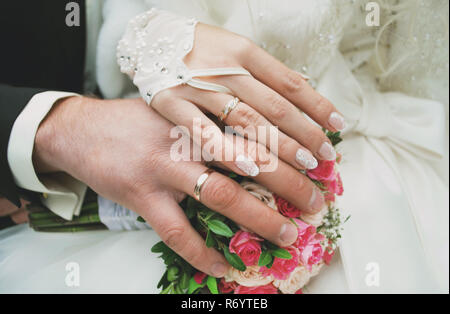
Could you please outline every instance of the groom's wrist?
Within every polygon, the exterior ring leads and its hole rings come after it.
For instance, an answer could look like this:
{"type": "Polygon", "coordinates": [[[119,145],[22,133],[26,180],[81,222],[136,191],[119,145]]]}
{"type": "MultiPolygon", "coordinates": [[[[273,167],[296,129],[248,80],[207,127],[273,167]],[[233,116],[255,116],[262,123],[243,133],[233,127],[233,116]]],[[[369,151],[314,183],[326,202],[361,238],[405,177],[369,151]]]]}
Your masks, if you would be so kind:
{"type": "Polygon", "coordinates": [[[73,139],[70,135],[71,126],[78,119],[81,112],[81,107],[84,102],[88,101],[88,97],[74,96],[61,99],[56,102],[46,117],[41,123],[36,133],[33,154],[33,164],[37,173],[45,173],[61,171],[66,171],[63,157],[65,152],[67,152],[73,139]]]}

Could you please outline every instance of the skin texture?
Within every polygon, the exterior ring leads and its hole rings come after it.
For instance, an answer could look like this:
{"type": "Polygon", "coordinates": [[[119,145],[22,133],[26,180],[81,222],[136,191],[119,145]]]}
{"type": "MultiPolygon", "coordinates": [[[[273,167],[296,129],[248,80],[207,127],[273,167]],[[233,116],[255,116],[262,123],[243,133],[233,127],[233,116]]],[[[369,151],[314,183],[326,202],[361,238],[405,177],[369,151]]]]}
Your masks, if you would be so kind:
{"type": "MultiPolygon", "coordinates": [[[[170,132],[174,125],[183,125],[191,129],[193,118],[200,118],[202,131],[209,126],[221,131],[204,113],[218,114],[231,96],[198,90],[184,85],[158,93],[149,108],[141,99],[113,100],[102,100],[79,97],[66,98],[55,105],[37,131],[33,157],[36,169],[40,172],[63,171],[84,182],[98,193],[135,211],[146,220],[169,246],[199,270],[217,277],[223,276],[229,266],[223,256],[213,249],[206,247],[203,240],[190,225],[178,203],[188,194],[192,196],[197,179],[207,168],[203,162],[186,161],[176,162],[170,159],[170,149],[175,139],[170,139],[170,132]]],[[[328,101],[316,93],[299,74],[292,71],[244,38],[217,28],[201,24],[197,28],[195,47],[185,61],[190,68],[233,67],[240,66],[250,71],[254,77],[212,77],[207,80],[227,86],[243,101],[226,119],[225,123],[244,126],[277,125],[280,129],[278,156],[278,166],[273,172],[260,172],[254,179],[289,201],[302,210],[313,213],[319,211],[324,204],[323,197],[311,181],[297,170],[302,168],[295,159],[296,152],[300,147],[320,159],[322,145],[329,142],[319,127],[308,122],[298,109],[302,110],[323,127],[336,131],[328,122],[330,114],[337,111],[328,101]]],[[[292,244],[297,236],[296,228],[285,218],[262,203],[230,179],[218,173],[212,173],[201,189],[201,199],[205,205],[278,245],[285,246],[292,244]]],[[[246,150],[258,166],[261,166],[261,152],[266,151],[265,142],[249,136],[237,150],[246,150]]],[[[243,174],[234,162],[216,162],[216,165],[243,174]]],[[[203,147],[205,142],[195,143],[203,147]]]]}
{"type": "Polygon", "coordinates": [[[21,199],[21,204],[23,205],[19,208],[18,208],[13,204],[6,199],[7,198],[1,198],[0,196],[0,217],[10,216],[10,217],[14,223],[19,224],[25,223],[28,222],[28,215],[26,209],[27,202],[26,201],[21,199]]]}

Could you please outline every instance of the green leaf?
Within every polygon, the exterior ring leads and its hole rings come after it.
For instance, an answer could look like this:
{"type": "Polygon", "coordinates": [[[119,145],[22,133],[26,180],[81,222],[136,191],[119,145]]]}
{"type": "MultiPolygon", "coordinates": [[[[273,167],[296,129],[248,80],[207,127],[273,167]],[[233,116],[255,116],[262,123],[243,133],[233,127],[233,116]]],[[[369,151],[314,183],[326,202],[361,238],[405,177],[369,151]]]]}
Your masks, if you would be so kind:
{"type": "Polygon", "coordinates": [[[179,285],[175,285],[174,288],[174,293],[177,294],[184,294],[184,292],[179,285]]]}
{"type": "Polygon", "coordinates": [[[172,283],[162,291],[161,292],[160,294],[171,294],[173,291],[174,283],[172,283]]]}
{"type": "Polygon", "coordinates": [[[258,262],[258,266],[262,267],[267,265],[272,262],[272,257],[270,253],[266,251],[262,252],[261,254],[258,262]]]}
{"type": "Polygon", "coordinates": [[[210,220],[207,224],[209,229],[216,234],[227,237],[232,237],[234,233],[233,232],[225,223],[219,220],[215,219],[214,220],[210,220]]]}
{"type": "Polygon", "coordinates": [[[163,275],[158,283],[157,287],[158,289],[162,287],[163,288],[167,287],[169,284],[169,283],[166,277],[167,275],[167,270],[163,275]]]}
{"type": "Polygon", "coordinates": [[[298,224],[296,222],[293,218],[288,219],[298,228],[299,228],[298,224]]]}
{"type": "Polygon", "coordinates": [[[266,265],[266,268],[270,269],[272,267],[275,260],[273,257],[270,263],[266,265]]]}
{"type": "Polygon", "coordinates": [[[342,132],[327,132],[327,136],[330,140],[333,146],[335,146],[339,144],[339,143],[343,141],[344,140],[340,137],[341,133],[342,132]]]}
{"type": "Polygon", "coordinates": [[[172,266],[168,269],[167,274],[167,280],[170,282],[172,282],[178,279],[179,268],[175,266],[172,266]]]}
{"type": "Polygon", "coordinates": [[[162,241],[161,241],[157,243],[151,248],[151,252],[156,253],[161,253],[165,252],[169,249],[166,244],[162,241]]]}
{"type": "Polygon", "coordinates": [[[217,285],[217,279],[215,277],[209,276],[208,275],[207,281],[206,283],[208,288],[212,294],[219,294],[218,288],[217,285]]]}
{"type": "Polygon", "coordinates": [[[277,250],[279,247],[276,245],[268,241],[265,241],[264,243],[270,251],[271,250],[277,250]]]}
{"type": "Polygon", "coordinates": [[[224,255],[227,260],[230,264],[231,266],[241,271],[245,271],[246,270],[246,266],[239,256],[233,253],[231,253],[227,247],[224,247],[223,252],[224,250],[224,255]]]}
{"type": "Polygon", "coordinates": [[[181,277],[179,285],[180,285],[180,288],[184,290],[188,289],[189,285],[189,277],[187,273],[185,271],[181,277]]]}
{"type": "Polygon", "coordinates": [[[145,219],[140,216],[137,218],[137,221],[142,223],[146,223],[145,219]]]}
{"type": "Polygon", "coordinates": [[[208,248],[213,247],[216,245],[216,241],[213,236],[211,231],[209,229],[207,234],[206,241],[206,245],[208,248]]]}
{"type": "Polygon", "coordinates": [[[192,294],[197,290],[205,286],[207,284],[205,283],[199,284],[195,281],[194,277],[191,277],[189,281],[188,292],[188,294],[192,294]]]}
{"type": "Polygon", "coordinates": [[[189,220],[195,217],[196,211],[194,207],[188,207],[185,212],[186,215],[189,220]]]}
{"type": "Polygon", "coordinates": [[[283,259],[292,259],[292,255],[285,249],[279,248],[271,252],[273,256],[283,259]]]}

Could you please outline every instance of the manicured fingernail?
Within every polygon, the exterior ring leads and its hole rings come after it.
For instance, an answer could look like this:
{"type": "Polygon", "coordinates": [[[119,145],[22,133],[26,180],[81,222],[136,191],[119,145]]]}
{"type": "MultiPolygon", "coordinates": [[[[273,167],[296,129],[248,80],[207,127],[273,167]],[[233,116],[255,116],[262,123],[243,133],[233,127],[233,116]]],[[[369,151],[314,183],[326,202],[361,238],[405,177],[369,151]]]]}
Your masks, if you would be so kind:
{"type": "Polygon", "coordinates": [[[315,169],[318,165],[318,161],[313,156],[311,153],[301,148],[297,150],[296,155],[296,159],[298,163],[306,169],[311,170],[311,169],[315,169]]]}
{"type": "Polygon", "coordinates": [[[219,263],[214,264],[211,269],[211,272],[214,277],[220,278],[224,276],[226,276],[225,275],[227,271],[227,266],[224,264],[219,262],[219,263]]]}
{"type": "Polygon", "coordinates": [[[245,173],[250,176],[253,177],[257,176],[260,172],[260,170],[253,160],[252,160],[248,158],[243,155],[238,155],[235,162],[236,166],[245,173]]]}
{"type": "Polygon", "coordinates": [[[289,245],[293,243],[297,238],[298,234],[297,228],[291,223],[286,223],[281,227],[280,236],[280,240],[287,245],[289,245]]]}
{"type": "Polygon", "coordinates": [[[324,143],[323,143],[319,151],[319,155],[322,156],[320,157],[326,160],[335,160],[336,158],[336,152],[334,148],[330,143],[326,142],[324,143]]]}
{"type": "Polygon", "coordinates": [[[325,202],[324,198],[322,194],[318,188],[314,188],[313,190],[309,204],[310,208],[314,211],[317,211],[323,208],[325,202]]]}
{"type": "Polygon", "coordinates": [[[336,129],[340,131],[342,131],[345,127],[346,126],[344,117],[338,113],[336,112],[332,112],[329,118],[329,124],[336,129]]]}

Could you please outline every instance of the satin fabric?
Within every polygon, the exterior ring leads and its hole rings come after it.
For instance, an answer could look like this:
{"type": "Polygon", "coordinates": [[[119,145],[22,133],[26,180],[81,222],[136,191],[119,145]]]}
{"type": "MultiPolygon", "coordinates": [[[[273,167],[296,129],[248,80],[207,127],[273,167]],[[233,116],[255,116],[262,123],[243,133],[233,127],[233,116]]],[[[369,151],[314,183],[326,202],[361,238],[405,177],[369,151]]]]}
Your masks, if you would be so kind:
{"type": "Polygon", "coordinates": [[[342,207],[352,218],[346,226],[341,246],[343,262],[351,291],[372,293],[415,292],[429,293],[448,290],[448,188],[433,168],[433,163],[439,162],[444,157],[445,129],[445,113],[443,105],[433,101],[411,97],[400,93],[380,93],[373,88],[370,79],[362,77],[358,80],[365,83],[363,87],[349,70],[342,56],[338,55],[333,61],[318,86],[318,91],[335,103],[350,123],[340,148],[344,158],[341,168],[345,191],[340,203],[342,207]],[[366,268],[374,263],[379,265],[380,282],[378,286],[366,285],[369,272],[366,268]]]}

